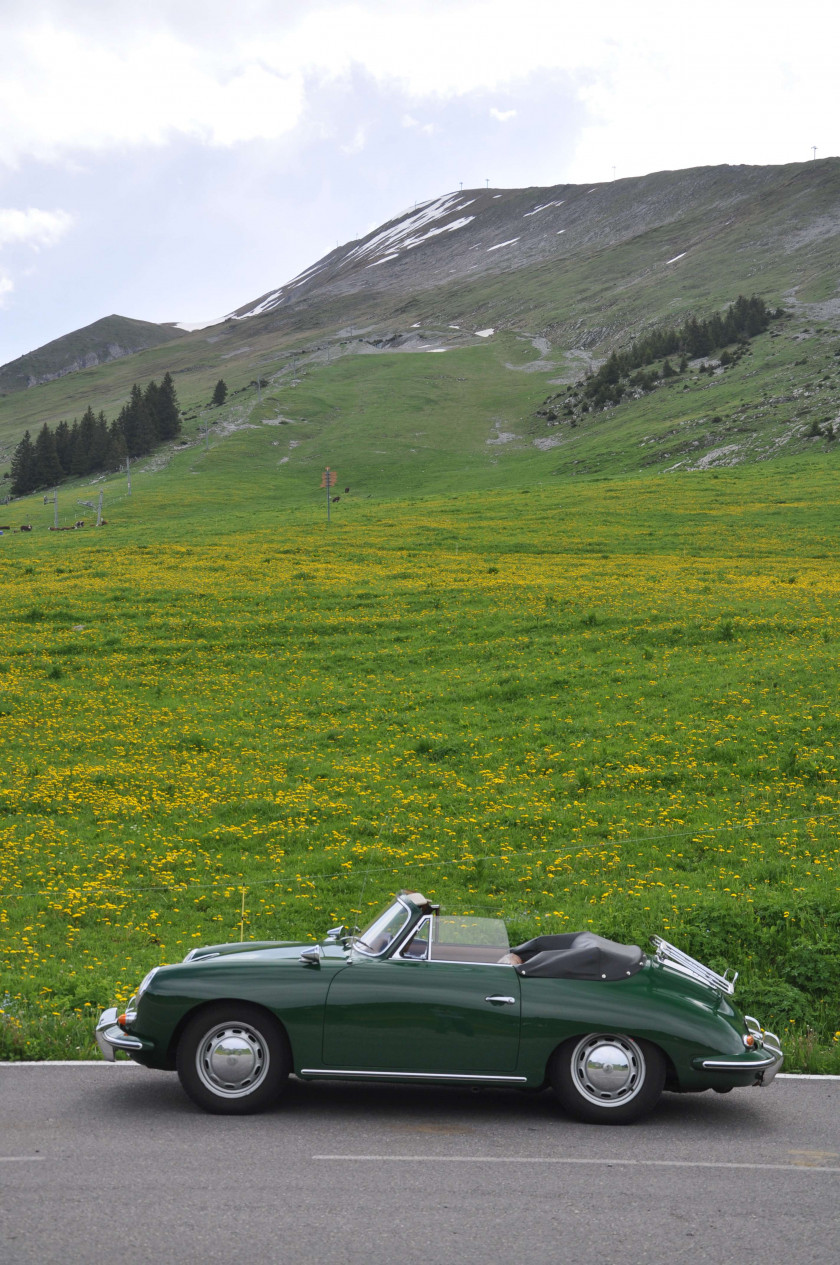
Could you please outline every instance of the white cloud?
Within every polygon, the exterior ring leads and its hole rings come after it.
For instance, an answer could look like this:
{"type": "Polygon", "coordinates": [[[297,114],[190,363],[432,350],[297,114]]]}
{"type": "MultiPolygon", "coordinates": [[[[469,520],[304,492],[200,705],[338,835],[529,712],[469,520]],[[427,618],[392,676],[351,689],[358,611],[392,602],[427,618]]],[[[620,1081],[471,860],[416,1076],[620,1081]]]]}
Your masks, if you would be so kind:
{"type": "Polygon", "coordinates": [[[256,49],[244,60],[222,46],[213,57],[165,31],[145,32],[137,43],[122,44],[118,30],[91,37],[47,23],[12,32],[5,40],[0,62],[0,161],[15,166],[23,156],[51,160],[73,150],[99,151],[139,144],[162,144],[179,133],[211,145],[229,145],[246,140],[278,138],[294,128],[302,115],[303,89],[300,73],[267,65],[256,49]]]}
{"type": "MultiPolygon", "coordinates": [[[[689,10],[683,10],[682,28],[668,24],[658,33],[648,24],[622,23],[605,47],[602,64],[580,84],[580,97],[591,119],[578,138],[576,161],[567,169],[570,181],[609,180],[613,163],[620,177],[707,164],[774,163],[808,160],[811,144],[823,142],[822,156],[840,153],[840,137],[836,123],[836,93],[831,69],[840,28],[837,13],[808,0],[797,6],[795,22],[788,7],[775,0],[761,6],[750,0],[735,5],[709,0],[700,23],[689,10]],[[695,126],[699,109],[703,117],[703,127],[695,126]]],[[[633,18],[638,11],[631,6],[626,17],[633,18]]]]}
{"type": "Polygon", "coordinates": [[[401,121],[403,128],[417,129],[421,133],[425,135],[433,135],[437,130],[435,123],[422,124],[410,114],[403,114],[401,121]]]}
{"type": "Polygon", "coordinates": [[[491,117],[502,123],[509,121],[517,115],[517,109],[512,109],[505,111],[500,110],[495,107],[491,107],[489,112],[491,117]]]}
{"type": "Polygon", "coordinates": [[[42,246],[53,246],[63,237],[72,225],[72,216],[63,210],[47,211],[31,207],[25,210],[6,208],[0,208],[0,248],[12,244],[26,244],[36,249],[42,246]]]}
{"type": "MultiPolygon", "coordinates": [[[[702,161],[782,161],[807,155],[810,144],[820,144],[822,154],[837,152],[834,54],[839,18],[820,0],[799,0],[794,23],[783,0],[708,0],[700,22],[694,10],[667,8],[657,0],[591,0],[587,7],[558,4],[556,0],[520,0],[513,21],[508,0],[414,0],[411,6],[395,6],[387,0],[299,0],[295,6],[271,0],[148,0],[132,6],[97,0],[3,0],[3,42],[0,51],[0,161],[12,166],[29,157],[67,162],[74,153],[163,144],[180,135],[214,147],[282,138],[299,128],[327,82],[348,81],[360,71],[382,87],[397,87],[422,109],[422,104],[504,89],[527,102],[528,82],[541,73],[561,75],[590,115],[573,178],[603,178],[615,162],[623,173],[702,161]],[[701,102],[704,127],[695,126],[701,102]]],[[[513,117],[512,111],[493,108],[490,115],[500,123],[513,117]]]]}
{"type": "Polygon", "coordinates": [[[361,125],[356,128],[353,136],[350,141],[340,147],[342,152],[346,155],[352,155],[361,152],[365,146],[367,133],[365,127],[361,125]]]}

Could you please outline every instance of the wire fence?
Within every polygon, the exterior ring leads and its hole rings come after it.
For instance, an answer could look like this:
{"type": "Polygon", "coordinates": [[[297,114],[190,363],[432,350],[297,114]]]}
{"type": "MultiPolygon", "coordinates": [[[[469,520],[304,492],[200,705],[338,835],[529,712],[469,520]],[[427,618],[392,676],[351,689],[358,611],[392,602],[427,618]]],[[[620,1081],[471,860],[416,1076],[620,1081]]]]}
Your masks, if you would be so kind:
{"type": "MultiPolygon", "coordinates": [[[[392,865],[369,865],[362,856],[333,870],[291,874],[265,879],[248,879],[243,875],[219,877],[207,882],[192,882],[187,879],[154,884],[109,883],[105,884],[89,883],[83,879],[65,888],[65,892],[83,892],[87,894],[113,892],[123,894],[167,891],[182,894],[186,891],[233,890],[286,886],[292,883],[303,884],[361,875],[394,874],[420,869],[431,870],[452,867],[470,868],[475,865],[537,857],[544,862],[548,855],[567,845],[566,839],[558,845],[537,850],[526,851],[512,848],[507,852],[487,854],[477,857],[469,853],[447,859],[433,858],[401,861],[392,865]]],[[[699,839],[704,836],[742,831],[753,833],[763,833],[785,826],[808,824],[824,827],[838,824],[840,818],[833,814],[786,817],[764,822],[753,819],[716,826],[709,825],[647,835],[605,839],[601,845],[602,849],[654,843],[671,839],[699,839]]],[[[61,893],[57,887],[24,889],[16,887],[0,892],[0,900],[33,896],[54,896],[61,893]]],[[[546,868],[552,869],[559,862],[550,862],[546,868]]]]}

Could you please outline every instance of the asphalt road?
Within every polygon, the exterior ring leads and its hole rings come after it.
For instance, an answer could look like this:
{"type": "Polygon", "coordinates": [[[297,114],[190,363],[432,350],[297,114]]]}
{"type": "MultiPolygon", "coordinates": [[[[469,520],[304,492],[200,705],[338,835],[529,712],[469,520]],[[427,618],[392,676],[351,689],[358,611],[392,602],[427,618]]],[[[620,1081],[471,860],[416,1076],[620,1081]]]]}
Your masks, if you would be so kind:
{"type": "Polygon", "coordinates": [[[667,1095],[649,1120],[627,1128],[583,1126],[563,1117],[550,1094],[292,1083],[282,1105],[265,1116],[234,1119],[204,1115],[184,1097],[174,1075],[103,1063],[99,1065],[0,1066],[0,1259],[4,1265],[113,1265],[118,1262],[194,1265],[435,1265],[450,1261],[459,1265],[656,1265],[765,1259],[806,1265],[840,1260],[840,1081],[777,1080],[771,1088],[692,1096],[667,1095]]]}

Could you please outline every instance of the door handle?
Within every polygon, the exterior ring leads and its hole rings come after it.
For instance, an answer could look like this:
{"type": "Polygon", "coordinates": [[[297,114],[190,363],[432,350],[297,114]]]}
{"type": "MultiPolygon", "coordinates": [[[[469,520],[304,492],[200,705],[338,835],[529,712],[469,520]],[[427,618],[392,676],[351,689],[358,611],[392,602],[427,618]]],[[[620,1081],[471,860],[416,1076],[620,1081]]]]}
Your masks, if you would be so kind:
{"type": "Polygon", "coordinates": [[[516,998],[512,996],[500,995],[489,995],[484,1000],[490,1003],[499,1005],[504,1004],[515,1004],[516,998]]]}

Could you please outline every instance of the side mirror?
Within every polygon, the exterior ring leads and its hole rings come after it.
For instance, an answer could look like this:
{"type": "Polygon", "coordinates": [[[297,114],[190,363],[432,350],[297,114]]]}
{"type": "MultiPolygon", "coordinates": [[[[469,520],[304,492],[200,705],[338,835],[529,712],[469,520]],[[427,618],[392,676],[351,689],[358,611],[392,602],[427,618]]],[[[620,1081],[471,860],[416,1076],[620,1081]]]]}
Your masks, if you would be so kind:
{"type": "Polygon", "coordinates": [[[320,968],[320,950],[316,945],[314,947],[304,950],[300,955],[299,961],[304,964],[320,968]]]}

